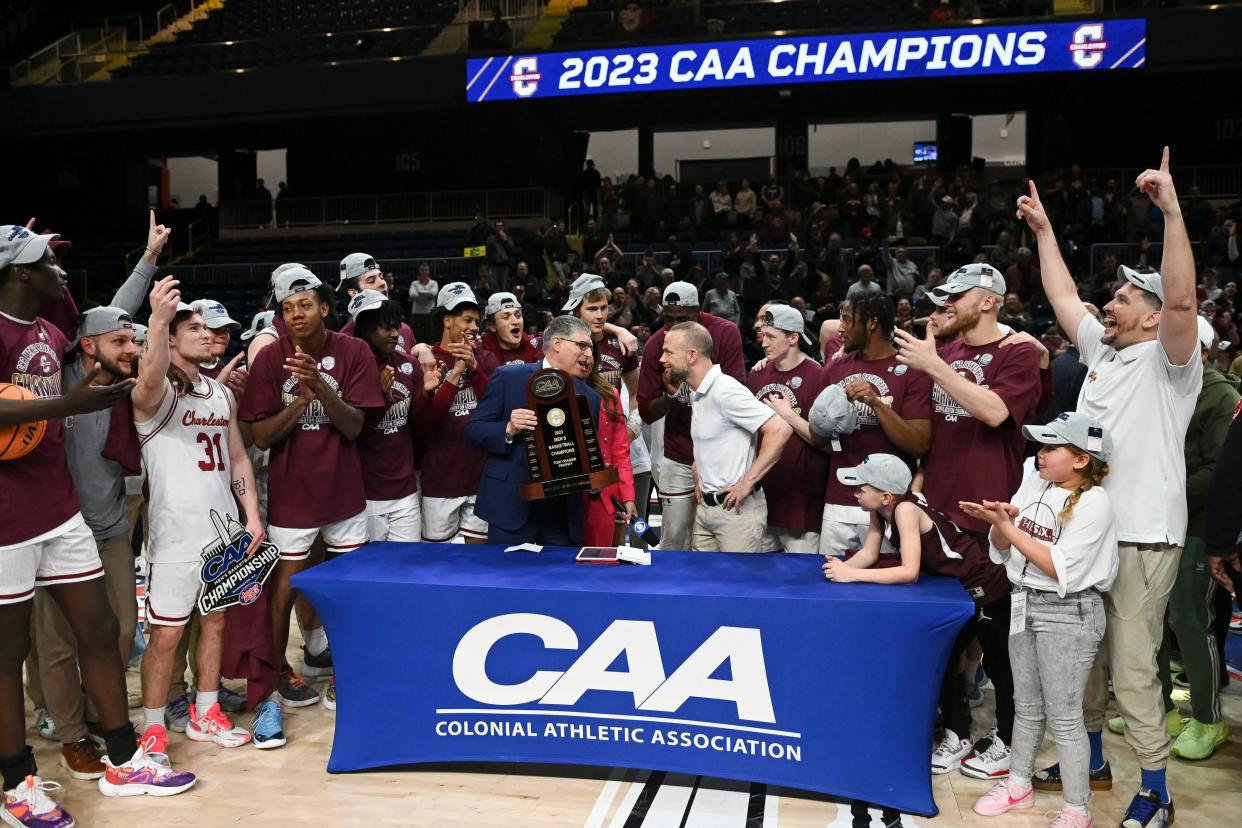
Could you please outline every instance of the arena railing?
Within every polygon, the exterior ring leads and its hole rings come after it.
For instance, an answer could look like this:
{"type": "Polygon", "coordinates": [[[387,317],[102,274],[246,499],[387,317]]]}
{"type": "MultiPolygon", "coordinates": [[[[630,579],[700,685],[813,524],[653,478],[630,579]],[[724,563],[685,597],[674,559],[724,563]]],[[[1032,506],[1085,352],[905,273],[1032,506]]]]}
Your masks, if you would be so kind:
{"type": "Polygon", "coordinates": [[[335,225],[370,225],[467,221],[479,216],[495,220],[546,219],[549,215],[549,193],[543,188],[514,188],[508,189],[452,191],[352,196],[228,201],[219,204],[219,223],[222,230],[254,229],[268,227],[301,227],[335,225]]]}
{"type": "MultiPolygon", "coordinates": [[[[1198,188],[1201,196],[1215,198],[1242,196],[1242,165],[1234,164],[1175,166],[1173,171],[1180,199],[1184,200],[1190,196],[1192,188],[1198,188]]],[[[1140,170],[1132,168],[1094,168],[1082,170],[1085,177],[1095,180],[1101,186],[1111,179],[1115,182],[1118,193],[1124,193],[1130,189],[1140,170]]]]}
{"type": "MultiPolygon", "coordinates": [[[[173,274],[180,280],[190,284],[203,284],[249,288],[268,285],[272,271],[282,262],[263,262],[206,264],[178,264],[161,267],[161,273],[173,274]]],[[[384,272],[393,274],[395,285],[405,286],[416,277],[420,265],[426,263],[431,271],[431,277],[438,281],[473,280],[477,274],[479,265],[486,262],[481,258],[449,257],[411,257],[407,258],[385,258],[380,262],[384,272]]],[[[339,278],[339,259],[300,261],[328,285],[335,286],[339,278]]]]}
{"type": "MultiPolygon", "coordinates": [[[[1115,255],[1119,265],[1137,267],[1143,264],[1159,269],[1162,258],[1164,246],[1163,242],[1151,242],[1145,250],[1139,243],[1098,243],[1090,245],[1089,252],[1090,272],[1087,276],[1092,276],[1102,270],[1108,255],[1115,255]],[[1145,251],[1146,261],[1141,260],[1145,251]]],[[[1196,261],[1201,265],[1200,256],[1204,246],[1198,242],[1191,242],[1196,261]]]]}

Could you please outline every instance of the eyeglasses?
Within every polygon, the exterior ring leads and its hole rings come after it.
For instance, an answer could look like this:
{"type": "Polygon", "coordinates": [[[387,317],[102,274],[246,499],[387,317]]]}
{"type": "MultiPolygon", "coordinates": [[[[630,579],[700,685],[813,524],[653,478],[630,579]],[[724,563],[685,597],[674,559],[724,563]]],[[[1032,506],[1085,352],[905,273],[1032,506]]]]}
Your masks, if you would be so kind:
{"type": "Polygon", "coordinates": [[[581,353],[585,353],[591,351],[593,344],[593,340],[588,340],[584,341],[572,339],[565,337],[556,337],[563,341],[571,343],[577,346],[581,353]]]}

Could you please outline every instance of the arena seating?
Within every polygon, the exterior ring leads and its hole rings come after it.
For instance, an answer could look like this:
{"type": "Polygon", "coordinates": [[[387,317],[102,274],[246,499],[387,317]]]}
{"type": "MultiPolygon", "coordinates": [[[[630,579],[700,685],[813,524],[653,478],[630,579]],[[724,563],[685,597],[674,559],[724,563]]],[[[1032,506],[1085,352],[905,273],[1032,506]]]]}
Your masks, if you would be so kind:
{"type": "MultiPolygon", "coordinates": [[[[932,19],[929,9],[936,3],[917,3],[910,0],[786,0],[780,3],[769,0],[719,0],[703,2],[696,17],[692,8],[661,0],[646,0],[636,3],[617,3],[612,0],[592,0],[587,4],[572,11],[556,38],[556,45],[561,47],[584,42],[594,43],[625,40],[756,34],[780,30],[788,31],[897,25],[923,25],[932,19]]],[[[1047,4],[995,1],[954,5],[971,7],[969,15],[989,18],[1046,12],[1047,4]]]]}
{"type": "Polygon", "coordinates": [[[178,74],[414,55],[422,51],[457,12],[457,3],[450,0],[254,0],[226,4],[169,43],[155,45],[149,52],[115,74],[120,77],[178,74]]]}

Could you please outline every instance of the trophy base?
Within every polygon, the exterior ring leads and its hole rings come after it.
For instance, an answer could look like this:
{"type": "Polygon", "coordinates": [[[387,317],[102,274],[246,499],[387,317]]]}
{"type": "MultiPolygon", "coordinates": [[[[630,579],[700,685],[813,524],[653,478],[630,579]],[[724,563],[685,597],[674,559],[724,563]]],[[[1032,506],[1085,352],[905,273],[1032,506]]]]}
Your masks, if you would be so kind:
{"type": "Polygon", "coordinates": [[[601,489],[619,481],[618,469],[612,467],[597,471],[553,480],[525,483],[519,487],[520,497],[524,500],[535,500],[601,489]]]}

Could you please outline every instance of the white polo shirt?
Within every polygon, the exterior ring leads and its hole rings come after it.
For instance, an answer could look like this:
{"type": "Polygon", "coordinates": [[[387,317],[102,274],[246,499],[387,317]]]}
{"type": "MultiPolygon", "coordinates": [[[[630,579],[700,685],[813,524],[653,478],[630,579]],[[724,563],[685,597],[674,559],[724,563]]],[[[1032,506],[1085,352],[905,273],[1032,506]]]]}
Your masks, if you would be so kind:
{"type": "Polygon", "coordinates": [[[713,365],[697,389],[692,392],[691,436],[693,441],[693,452],[702,492],[717,492],[739,482],[756,458],[759,430],[776,413],[757,399],[741,382],[721,371],[719,365],[713,365]]]}
{"type": "Polygon", "coordinates": [[[1202,366],[1197,348],[1184,365],[1173,365],[1158,339],[1117,350],[1101,341],[1105,327],[1090,315],[1084,315],[1076,336],[1082,362],[1089,370],[1080,393],[1077,410],[1096,418],[1112,435],[1114,449],[1103,486],[1108,491],[1116,518],[1116,535],[1119,543],[1164,543],[1183,546],[1187,529],[1186,476],[1184,453],[1185,436],[1202,386],[1202,366]]]}

